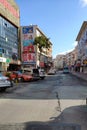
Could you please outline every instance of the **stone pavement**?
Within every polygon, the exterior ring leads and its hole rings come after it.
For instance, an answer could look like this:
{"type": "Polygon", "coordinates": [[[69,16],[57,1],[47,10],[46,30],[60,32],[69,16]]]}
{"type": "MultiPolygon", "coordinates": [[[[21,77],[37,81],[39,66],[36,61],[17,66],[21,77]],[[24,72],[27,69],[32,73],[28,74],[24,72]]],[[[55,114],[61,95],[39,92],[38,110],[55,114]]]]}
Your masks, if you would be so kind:
{"type": "Polygon", "coordinates": [[[79,78],[84,80],[87,81],[87,73],[79,72],[71,71],[70,73],[78,77],[79,78]]]}

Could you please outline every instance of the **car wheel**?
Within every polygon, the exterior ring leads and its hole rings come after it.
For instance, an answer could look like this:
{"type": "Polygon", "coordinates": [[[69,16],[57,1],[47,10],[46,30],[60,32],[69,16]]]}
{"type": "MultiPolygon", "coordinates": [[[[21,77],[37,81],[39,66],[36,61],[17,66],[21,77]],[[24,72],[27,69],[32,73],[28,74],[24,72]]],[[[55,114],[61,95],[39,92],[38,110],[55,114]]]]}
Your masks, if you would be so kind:
{"type": "Polygon", "coordinates": [[[2,92],[5,92],[6,88],[2,87],[4,88],[0,88],[1,93],[2,92]]]}
{"type": "Polygon", "coordinates": [[[45,77],[41,77],[42,81],[44,78],[45,77]]]}
{"type": "Polygon", "coordinates": [[[13,87],[14,81],[12,80],[9,82],[11,83],[11,87],[13,87]]]}
{"type": "Polygon", "coordinates": [[[14,83],[18,83],[19,82],[17,77],[16,79],[15,77],[14,82],[14,83]]]}
{"type": "Polygon", "coordinates": [[[24,78],[22,76],[20,81],[23,82],[24,82],[24,78]]]}

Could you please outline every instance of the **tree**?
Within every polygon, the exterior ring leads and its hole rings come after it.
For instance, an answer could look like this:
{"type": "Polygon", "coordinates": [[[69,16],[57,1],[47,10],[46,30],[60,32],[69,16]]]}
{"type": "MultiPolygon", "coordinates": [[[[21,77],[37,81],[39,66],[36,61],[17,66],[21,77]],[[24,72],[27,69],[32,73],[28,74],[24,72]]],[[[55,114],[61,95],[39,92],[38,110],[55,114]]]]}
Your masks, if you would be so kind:
{"type": "Polygon", "coordinates": [[[49,49],[50,47],[49,38],[47,38],[44,36],[37,36],[39,37],[35,37],[34,44],[35,45],[37,45],[39,49],[40,53],[39,58],[39,62],[40,60],[41,54],[43,50],[43,48],[49,49]]]}

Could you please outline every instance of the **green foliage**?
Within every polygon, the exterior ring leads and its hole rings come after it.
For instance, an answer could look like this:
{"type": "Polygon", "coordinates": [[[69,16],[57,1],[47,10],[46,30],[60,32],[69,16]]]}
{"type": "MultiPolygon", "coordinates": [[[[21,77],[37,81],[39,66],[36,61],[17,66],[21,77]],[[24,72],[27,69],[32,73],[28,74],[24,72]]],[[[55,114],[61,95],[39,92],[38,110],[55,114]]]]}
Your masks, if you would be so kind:
{"type": "Polygon", "coordinates": [[[46,49],[50,48],[49,39],[43,36],[39,36],[37,37],[36,37],[34,41],[34,45],[37,45],[40,51],[41,53],[43,48],[48,48],[46,49]]]}
{"type": "MultiPolygon", "coordinates": [[[[40,60],[41,54],[43,50],[43,48],[49,49],[50,47],[49,38],[47,38],[44,36],[37,36],[39,37],[35,37],[34,44],[34,45],[38,46],[40,53],[39,58],[39,62],[40,60]]],[[[46,49],[46,51],[47,51],[47,50],[46,49]]]]}

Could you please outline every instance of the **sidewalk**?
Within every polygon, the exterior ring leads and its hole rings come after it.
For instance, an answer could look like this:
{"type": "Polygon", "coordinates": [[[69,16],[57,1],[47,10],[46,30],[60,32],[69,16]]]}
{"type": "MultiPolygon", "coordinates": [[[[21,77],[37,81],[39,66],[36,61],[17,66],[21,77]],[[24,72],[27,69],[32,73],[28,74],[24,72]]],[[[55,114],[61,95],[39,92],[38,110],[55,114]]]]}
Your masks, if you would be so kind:
{"type": "Polygon", "coordinates": [[[71,71],[70,73],[73,75],[77,76],[77,77],[86,81],[87,81],[87,73],[79,72],[71,71]]]}

